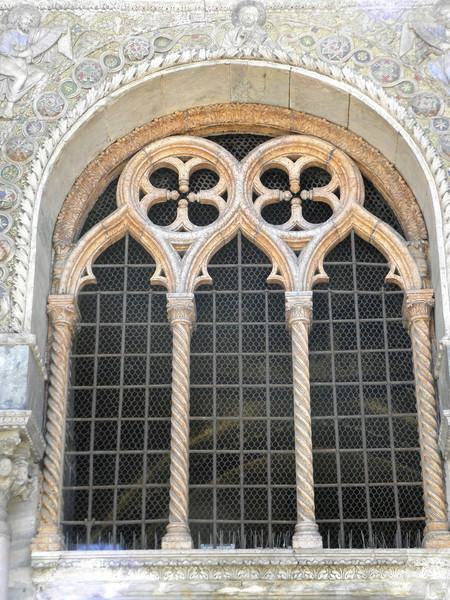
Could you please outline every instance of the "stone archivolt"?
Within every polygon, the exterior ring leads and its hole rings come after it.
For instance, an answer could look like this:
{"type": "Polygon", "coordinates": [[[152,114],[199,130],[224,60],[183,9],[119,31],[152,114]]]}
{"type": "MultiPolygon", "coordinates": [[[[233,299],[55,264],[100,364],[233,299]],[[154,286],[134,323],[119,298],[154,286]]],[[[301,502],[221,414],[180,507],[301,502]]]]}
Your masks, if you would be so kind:
{"type": "MultiPolygon", "coordinates": [[[[59,264],[54,295],[50,297],[49,310],[54,317],[49,400],[49,420],[47,430],[47,457],[44,463],[44,489],[41,512],[41,527],[34,545],[35,549],[57,549],[58,541],[64,412],[68,374],[68,359],[73,331],[73,320],[67,316],[76,314],[76,296],[84,284],[95,282],[92,265],[101,252],[128,233],[142,244],[155,260],[156,268],[151,282],[168,290],[168,309],[173,331],[172,395],[171,497],[168,533],[162,544],[167,549],[188,549],[192,547],[187,520],[189,412],[189,343],[195,312],[192,302],[193,293],[200,284],[211,282],[207,267],[211,257],[240,231],[270,258],[273,268],[268,280],[282,285],[286,292],[287,319],[292,333],[294,382],[294,419],[296,435],[297,524],[293,543],[294,549],[322,547],[315,521],[312,460],[309,386],[308,339],[312,287],[328,279],[322,262],[327,253],[353,230],[361,237],[378,248],[386,258],[390,267],[387,279],[406,291],[405,316],[410,323],[414,355],[422,457],[433,453],[433,464],[428,466],[424,457],[424,489],[427,526],[424,544],[431,547],[450,546],[450,539],[444,519],[445,505],[443,474],[437,447],[436,404],[431,373],[431,358],[428,322],[431,291],[422,289],[422,277],[404,239],[363,207],[364,187],[360,170],[349,156],[330,142],[307,135],[290,135],[278,137],[257,147],[240,163],[222,147],[210,140],[186,135],[158,140],[143,148],[126,164],[119,179],[116,210],[86,233],[68,254],[65,265],[59,264]],[[175,221],[164,227],[152,222],[148,212],[153,205],[170,200],[178,202],[175,221]],[[326,186],[301,191],[302,172],[310,166],[320,167],[330,174],[332,180],[326,186]],[[303,200],[327,203],[333,214],[322,224],[309,223],[302,214],[303,200]],[[272,225],[263,218],[263,208],[275,202],[291,202],[291,216],[284,225],[272,225]],[[190,202],[214,206],[218,215],[212,223],[200,227],[191,222],[187,208],[190,202]],[[195,193],[189,191],[191,176],[200,169],[214,171],[217,181],[210,189],[195,193]],[[272,190],[264,185],[262,175],[271,168],[281,169],[288,177],[290,190],[272,190]],[[177,171],[178,190],[161,189],[152,184],[152,174],[162,168],[177,171]]],[[[64,230],[60,216],[55,238],[60,240],[63,233],[71,240],[80,227],[86,207],[92,203],[86,191],[68,228],[64,230]]],[[[409,232],[416,235],[423,225],[419,218],[411,218],[409,232]]],[[[62,215],[69,209],[66,203],[62,215]]]]}

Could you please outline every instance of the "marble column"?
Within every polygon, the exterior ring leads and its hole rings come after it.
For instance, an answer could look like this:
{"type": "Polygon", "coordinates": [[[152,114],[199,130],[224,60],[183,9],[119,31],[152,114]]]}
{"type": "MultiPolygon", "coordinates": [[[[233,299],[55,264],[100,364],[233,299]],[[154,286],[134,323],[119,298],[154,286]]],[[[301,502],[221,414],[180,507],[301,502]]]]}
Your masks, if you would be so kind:
{"type": "Polygon", "coordinates": [[[62,503],[62,485],[67,395],[70,367],[70,352],[76,323],[78,319],[78,311],[75,297],[70,295],[49,295],[48,310],[51,326],[51,346],[47,412],[46,421],[46,448],[44,457],[41,502],[38,532],[32,543],[32,550],[59,550],[63,548],[63,543],[60,526],[62,503]]]}
{"type": "Polygon", "coordinates": [[[425,518],[426,524],[423,545],[428,548],[450,547],[450,536],[448,528],[448,519],[443,464],[438,445],[438,413],[432,367],[432,361],[430,329],[430,317],[433,304],[433,290],[428,289],[405,291],[404,308],[404,316],[409,328],[413,353],[415,382],[423,481],[425,518]]]}
{"type": "Polygon", "coordinates": [[[297,522],[292,542],[294,551],[309,548],[322,548],[322,541],[315,518],[313,464],[310,398],[308,339],[312,315],[312,292],[286,292],[286,315],[288,326],[291,332],[292,342],[294,417],[296,482],[297,512],[297,522]]]}
{"type": "Polygon", "coordinates": [[[169,319],[173,334],[172,381],[171,447],[170,488],[169,522],[166,533],[162,541],[162,549],[189,549],[193,547],[188,521],[188,511],[189,499],[188,495],[189,473],[189,412],[190,408],[189,397],[190,373],[190,345],[191,335],[196,316],[194,298],[193,294],[181,293],[169,293],[167,305],[169,319]]]}

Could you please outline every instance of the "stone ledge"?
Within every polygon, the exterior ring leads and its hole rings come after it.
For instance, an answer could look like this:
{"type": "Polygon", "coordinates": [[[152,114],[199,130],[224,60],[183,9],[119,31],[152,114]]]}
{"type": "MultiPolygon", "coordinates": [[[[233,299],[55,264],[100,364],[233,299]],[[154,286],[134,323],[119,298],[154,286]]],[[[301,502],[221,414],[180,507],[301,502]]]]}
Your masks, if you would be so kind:
{"type": "Polygon", "coordinates": [[[11,410],[0,410],[0,431],[4,431],[8,430],[15,431],[17,430],[23,438],[29,443],[32,454],[36,461],[41,460],[44,451],[45,443],[32,411],[28,410],[11,410]]]}

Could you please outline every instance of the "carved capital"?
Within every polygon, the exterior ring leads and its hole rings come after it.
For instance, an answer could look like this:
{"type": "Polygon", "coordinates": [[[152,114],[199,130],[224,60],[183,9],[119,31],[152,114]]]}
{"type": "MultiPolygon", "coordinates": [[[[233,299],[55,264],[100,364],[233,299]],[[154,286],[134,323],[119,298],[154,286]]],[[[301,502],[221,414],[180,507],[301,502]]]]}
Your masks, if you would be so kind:
{"type": "Polygon", "coordinates": [[[302,292],[285,292],[285,298],[286,316],[288,327],[292,328],[294,322],[305,322],[309,327],[312,319],[312,292],[308,291],[304,291],[302,292]]]}
{"type": "Polygon", "coordinates": [[[431,289],[422,289],[418,290],[406,290],[403,306],[403,316],[406,324],[410,327],[411,325],[419,320],[424,320],[429,321],[431,314],[431,310],[434,304],[434,291],[431,289]]]}
{"type": "Polygon", "coordinates": [[[194,298],[194,294],[190,293],[167,293],[167,309],[169,321],[172,327],[177,323],[183,323],[192,328],[196,318],[196,312],[194,298]]]}
{"type": "Polygon", "coordinates": [[[23,440],[20,434],[17,430],[12,430],[8,431],[0,431],[0,502],[4,511],[8,503],[11,498],[16,497],[23,499],[27,497],[30,491],[30,485],[31,479],[30,475],[31,453],[28,443],[23,440]]]}
{"type": "Polygon", "coordinates": [[[76,300],[75,296],[63,294],[65,295],[49,295],[48,300],[47,311],[54,327],[67,326],[71,331],[74,328],[79,316],[76,300]]]}

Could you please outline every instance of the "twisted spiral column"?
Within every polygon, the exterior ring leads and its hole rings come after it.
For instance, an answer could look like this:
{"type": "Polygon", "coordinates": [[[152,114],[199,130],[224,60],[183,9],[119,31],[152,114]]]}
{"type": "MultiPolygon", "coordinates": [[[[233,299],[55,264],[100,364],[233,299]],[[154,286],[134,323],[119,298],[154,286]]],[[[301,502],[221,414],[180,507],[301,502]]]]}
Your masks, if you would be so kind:
{"type": "Polygon", "coordinates": [[[404,315],[409,327],[413,353],[418,421],[423,481],[425,518],[426,524],[423,545],[430,548],[450,547],[450,535],[448,529],[448,521],[443,466],[438,444],[438,417],[434,383],[432,371],[430,329],[430,314],[433,303],[433,289],[406,291],[404,305],[404,315]]]}
{"type": "Polygon", "coordinates": [[[306,548],[322,548],[322,540],[315,519],[313,464],[311,422],[308,343],[308,337],[312,314],[312,292],[286,292],[286,316],[292,339],[294,418],[295,444],[296,486],[297,510],[297,522],[292,542],[294,551],[306,548]]]}
{"type": "Polygon", "coordinates": [[[189,395],[190,373],[190,342],[193,325],[195,318],[195,307],[193,294],[169,293],[167,307],[173,334],[172,383],[171,442],[170,487],[169,520],[166,533],[162,541],[162,549],[189,549],[193,547],[188,521],[189,448],[189,395]]]}
{"type": "Polygon", "coordinates": [[[38,532],[32,543],[32,550],[61,550],[63,543],[60,528],[60,521],[62,502],[62,475],[64,451],[67,391],[69,372],[70,351],[75,327],[78,317],[78,313],[75,297],[68,295],[50,295],[48,301],[48,312],[51,324],[52,342],[51,346],[47,412],[46,421],[46,448],[43,462],[42,489],[38,532]]]}

